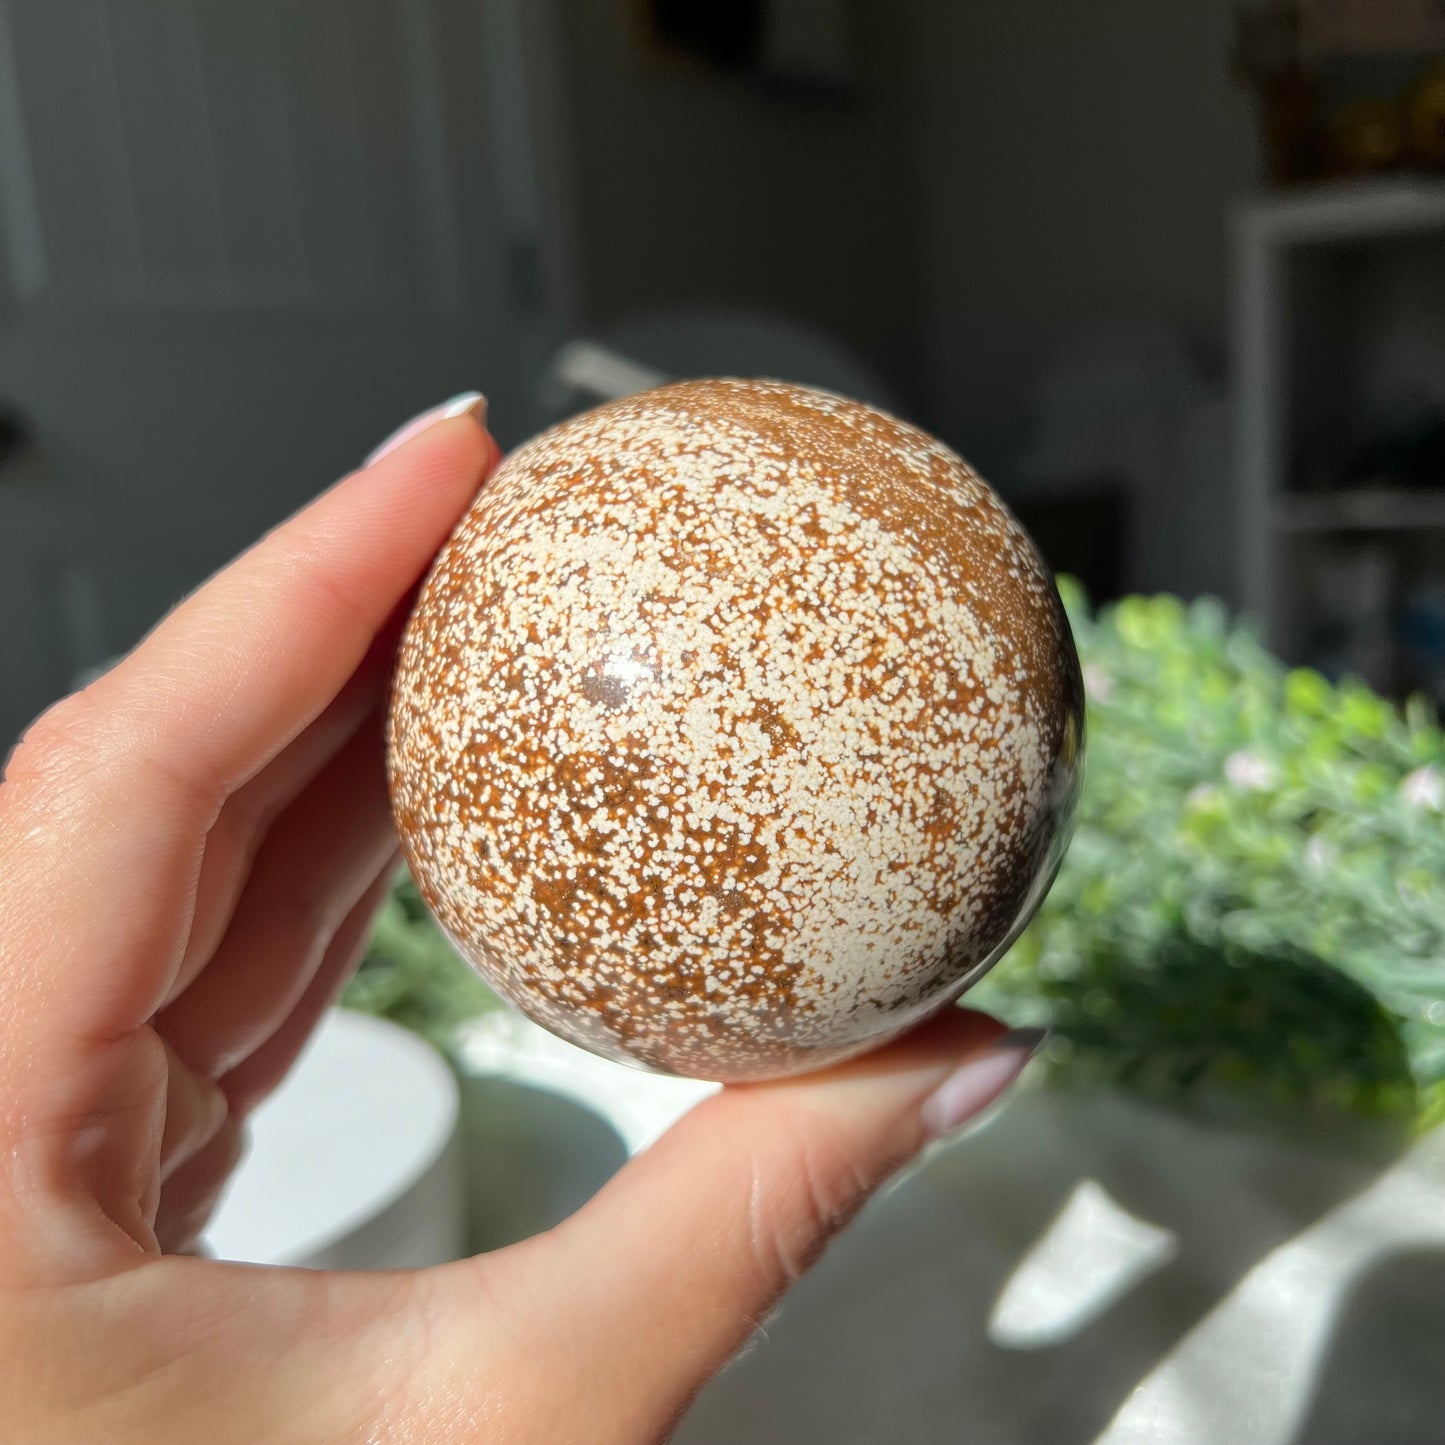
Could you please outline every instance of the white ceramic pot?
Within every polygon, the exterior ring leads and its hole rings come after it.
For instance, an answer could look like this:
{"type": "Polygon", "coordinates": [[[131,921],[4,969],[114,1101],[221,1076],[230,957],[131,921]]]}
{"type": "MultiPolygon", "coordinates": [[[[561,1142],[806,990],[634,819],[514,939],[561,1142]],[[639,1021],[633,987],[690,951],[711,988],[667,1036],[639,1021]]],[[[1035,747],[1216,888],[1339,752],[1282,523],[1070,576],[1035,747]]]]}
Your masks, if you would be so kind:
{"type": "Polygon", "coordinates": [[[206,1236],[206,1247],[216,1257],[257,1263],[355,1269],[419,1267],[457,1258],[465,1251],[463,1161],[459,1138],[459,1092],[453,1073],[435,1051],[411,1033],[388,1022],[337,1009],[327,1016],[289,1077],[253,1116],[250,1147],[206,1236]]]}

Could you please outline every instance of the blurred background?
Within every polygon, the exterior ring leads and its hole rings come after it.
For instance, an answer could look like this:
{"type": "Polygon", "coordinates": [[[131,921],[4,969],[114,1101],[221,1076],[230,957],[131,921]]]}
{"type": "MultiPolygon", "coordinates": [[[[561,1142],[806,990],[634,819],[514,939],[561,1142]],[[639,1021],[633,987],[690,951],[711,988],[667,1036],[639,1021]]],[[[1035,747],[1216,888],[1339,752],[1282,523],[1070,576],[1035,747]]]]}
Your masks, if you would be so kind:
{"type": "Polygon", "coordinates": [[[1423,178],[1445,162],[1445,73],[1434,60],[1441,22],[1432,0],[1199,3],[1174,12],[1140,0],[959,5],[917,0],[315,0],[300,5],[7,0],[0,43],[0,521],[8,616],[0,731],[8,736],[73,677],[129,644],[160,610],[428,400],[474,383],[488,392],[503,440],[513,442],[619,379],[564,345],[591,340],[658,372],[778,371],[869,395],[934,429],[971,459],[1024,514],[1058,569],[1080,575],[1097,598],[1158,589],[1248,604],[1289,659],[1361,674],[1385,692],[1445,691],[1445,420],[1445,186],[1423,178]]]}
{"type": "MultiPolygon", "coordinates": [[[[1090,689],[1091,769],[1076,845],[1042,917],[980,995],[1016,1021],[1054,1023],[1047,1086],[874,1207],[757,1352],[705,1395],[684,1439],[1324,1442],[1437,1440],[1445,1318],[1445,1161],[1431,1126],[1445,1117],[1445,753],[1434,708],[1445,696],[1445,7],[1437,0],[1096,0],[11,0],[0,3],[0,750],[36,712],[126,647],[200,579],[362,457],[404,418],[467,387],[485,390],[504,445],[606,397],[686,374],[767,374],[837,388],[921,422],[969,457],[1014,506],[1065,583],[1090,689]]],[[[432,1210],[422,1256],[551,1224],[695,1094],[594,1069],[520,1029],[453,958],[402,881],[348,1002],[437,1044],[451,1064],[434,1133],[418,1132],[427,1068],[373,1097],[356,1127],[372,1142],[387,1107],[432,1210]],[[466,1221],[438,1226],[439,1199],[464,1197],[466,1221]]],[[[252,1174],[229,1218],[232,1252],[296,1261],[406,1262],[385,1222],[357,1245],[324,1209],[297,1235],[295,1185],[252,1174]]],[[[303,1157],[379,1035],[345,1035],[273,1122],[276,1170],[303,1157]]]]}

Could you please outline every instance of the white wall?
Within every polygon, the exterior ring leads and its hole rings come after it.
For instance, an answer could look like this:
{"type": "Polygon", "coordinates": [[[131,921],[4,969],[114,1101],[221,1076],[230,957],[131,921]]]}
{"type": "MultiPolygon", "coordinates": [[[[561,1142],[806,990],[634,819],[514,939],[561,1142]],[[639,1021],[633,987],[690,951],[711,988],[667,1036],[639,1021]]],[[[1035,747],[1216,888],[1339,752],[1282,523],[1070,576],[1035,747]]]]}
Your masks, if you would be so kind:
{"type": "Polygon", "coordinates": [[[1,596],[0,623],[27,635],[0,638],[0,756],[28,718],[69,686],[73,671],[127,647],[188,589],[346,470],[411,413],[497,373],[495,358],[454,331],[357,322],[316,324],[272,318],[99,318],[92,316],[21,323],[0,335],[0,391],[33,422],[40,447],[32,509],[50,518],[48,543],[39,555],[11,515],[23,499],[0,496],[0,570],[33,569],[30,596],[1,596]],[[67,618],[55,616],[63,566],[86,579],[98,613],[77,657],[67,618]]]}
{"type": "MultiPolygon", "coordinates": [[[[1026,441],[1036,378],[1061,341],[1091,323],[1140,318],[1169,324],[1208,370],[1221,377],[1228,295],[1226,213],[1229,203],[1256,185],[1257,155],[1250,100],[1229,70],[1232,0],[1118,0],[1088,6],[1073,0],[908,0],[906,10],[915,77],[914,124],[919,150],[919,201],[928,411],[938,429],[1007,491],[1017,487],[1016,460],[1026,441]]],[[[1217,409],[1196,460],[1203,480],[1191,483],[1167,469],[1134,495],[1127,584],[1142,589],[1232,592],[1233,554],[1227,413],[1217,409]]]]}
{"type": "Polygon", "coordinates": [[[1208,350],[1221,346],[1226,298],[1224,208],[1254,184],[1256,151],[1248,100],[1228,70],[1232,0],[1111,0],[1106,6],[1066,0],[911,0],[908,10],[916,78],[915,123],[924,182],[919,193],[930,404],[936,422],[949,434],[987,452],[1006,442],[1025,417],[1031,380],[1057,337],[1092,319],[1134,314],[1174,321],[1208,350]]]}

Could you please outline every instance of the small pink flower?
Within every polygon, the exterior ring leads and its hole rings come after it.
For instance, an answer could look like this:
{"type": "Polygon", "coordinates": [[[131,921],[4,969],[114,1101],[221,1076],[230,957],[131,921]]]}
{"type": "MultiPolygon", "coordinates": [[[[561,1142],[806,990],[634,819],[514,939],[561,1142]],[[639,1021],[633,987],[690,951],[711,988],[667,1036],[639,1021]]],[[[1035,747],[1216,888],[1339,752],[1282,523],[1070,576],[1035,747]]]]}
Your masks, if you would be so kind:
{"type": "Polygon", "coordinates": [[[1434,811],[1445,811],[1445,776],[1434,766],[1426,765],[1410,773],[1402,782],[1401,793],[1407,805],[1416,808],[1428,808],[1434,811]]]}
{"type": "Polygon", "coordinates": [[[1108,702],[1114,690],[1114,680],[1109,674],[1096,664],[1084,664],[1082,675],[1086,694],[1093,702],[1104,704],[1108,702]]]}
{"type": "Polygon", "coordinates": [[[1227,780],[1233,787],[1246,791],[1263,791],[1273,787],[1278,777],[1278,769],[1266,759],[1245,750],[1232,753],[1225,763],[1224,772],[1227,780]]]}

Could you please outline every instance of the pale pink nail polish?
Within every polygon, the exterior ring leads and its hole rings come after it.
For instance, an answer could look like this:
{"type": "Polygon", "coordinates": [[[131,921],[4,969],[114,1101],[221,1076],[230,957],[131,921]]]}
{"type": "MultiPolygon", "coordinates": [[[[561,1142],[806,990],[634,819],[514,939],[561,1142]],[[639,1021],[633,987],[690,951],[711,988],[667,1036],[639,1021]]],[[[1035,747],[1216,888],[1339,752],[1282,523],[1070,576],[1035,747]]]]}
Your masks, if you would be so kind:
{"type": "Polygon", "coordinates": [[[982,1112],[1008,1089],[1046,1038],[1048,1030],[1040,1028],[1021,1028],[1002,1035],[992,1046],[969,1059],[948,1076],[923,1105],[921,1116],[927,1136],[933,1140],[951,1134],[982,1112]]]}
{"type": "Polygon", "coordinates": [[[480,392],[465,392],[415,417],[394,432],[367,457],[363,465],[371,466],[440,421],[468,415],[473,416],[481,426],[485,426],[487,413],[487,400],[480,392]]]}

